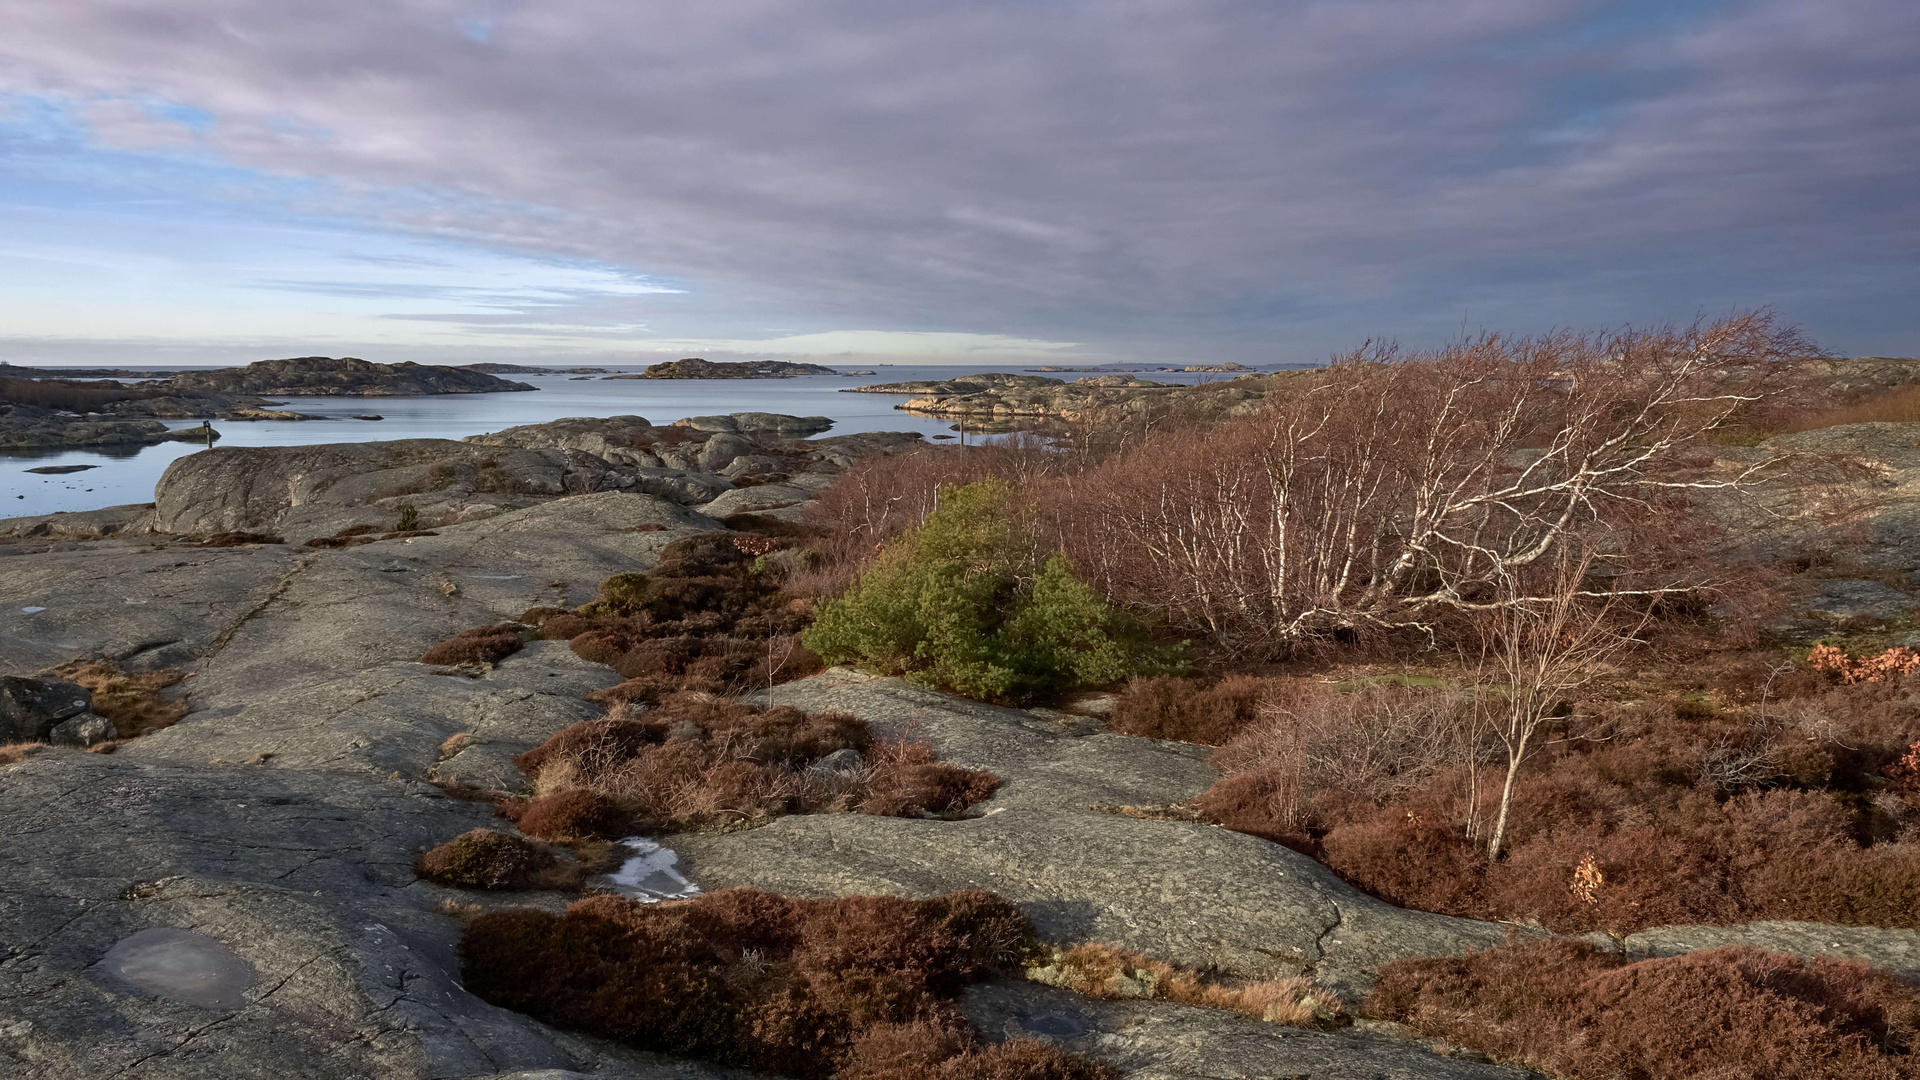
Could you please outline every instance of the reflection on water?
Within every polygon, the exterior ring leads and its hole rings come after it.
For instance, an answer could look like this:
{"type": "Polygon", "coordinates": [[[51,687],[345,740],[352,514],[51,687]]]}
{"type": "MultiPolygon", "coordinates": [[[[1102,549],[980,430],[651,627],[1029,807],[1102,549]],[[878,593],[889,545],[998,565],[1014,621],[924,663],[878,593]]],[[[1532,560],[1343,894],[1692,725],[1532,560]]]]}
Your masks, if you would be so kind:
{"type": "MultiPolygon", "coordinates": [[[[837,422],[827,436],[873,431],[917,431],[929,436],[951,432],[951,421],[909,415],[894,408],[905,396],[841,393],[845,388],[876,382],[951,378],[988,371],[1018,371],[1022,368],[999,366],[889,366],[869,377],[811,376],[770,380],[585,380],[561,374],[509,376],[539,387],[538,391],[393,398],[285,398],[289,410],[330,418],[313,421],[216,422],[222,446],[279,446],[421,438],[451,439],[562,418],[638,414],[659,425],[684,417],[749,411],[828,416],[837,422]],[[354,419],[369,412],[382,415],[383,421],[354,419]]],[[[0,456],[0,516],[22,516],[152,501],[153,487],[172,460],[205,449],[200,444],[171,442],[148,447],[56,450],[0,456]],[[43,464],[102,464],[85,473],[47,476],[28,474],[25,469],[43,464]]],[[[1191,383],[1221,380],[1229,376],[1197,373],[1143,373],[1156,381],[1191,383]]],[[[198,427],[200,420],[168,421],[173,428],[198,427]]],[[[1071,380],[1080,376],[1064,372],[1053,377],[1071,380]]]]}
{"type": "Polygon", "coordinates": [[[629,837],[619,843],[634,854],[606,878],[613,890],[626,897],[647,903],[698,896],[703,891],[678,871],[676,853],[644,837],[629,837]]]}
{"type": "Polygon", "coordinates": [[[173,928],[151,928],[136,932],[113,946],[100,963],[108,974],[142,991],[203,1008],[238,1009],[247,1003],[242,993],[255,982],[254,968],[216,939],[191,931],[173,928]]]}

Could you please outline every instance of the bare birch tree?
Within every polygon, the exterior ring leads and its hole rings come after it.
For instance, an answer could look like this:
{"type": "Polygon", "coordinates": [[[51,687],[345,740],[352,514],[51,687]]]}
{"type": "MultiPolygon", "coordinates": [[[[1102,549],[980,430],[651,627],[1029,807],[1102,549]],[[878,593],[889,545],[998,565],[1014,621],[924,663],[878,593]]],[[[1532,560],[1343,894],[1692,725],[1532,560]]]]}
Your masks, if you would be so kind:
{"type": "MultiPolygon", "coordinates": [[[[1112,593],[1231,648],[1275,653],[1316,638],[1374,630],[1436,631],[1436,621],[1498,607],[1532,608],[1551,597],[1513,594],[1506,584],[1534,578],[1526,570],[1570,543],[1598,537],[1601,564],[1637,561],[1646,552],[1626,550],[1631,524],[1689,492],[1742,486],[1767,467],[1762,461],[1731,477],[1689,471],[1688,451],[1761,400],[1769,372],[1812,351],[1796,331],[1760,312],[1689,327],[1598,336],[1567,333],[1520,339],[1488,337],[1418,356],[1372,347],[1341,359],[1309,388],[1277,394],[1261,412],[1202,433],[1169,431],[1079,477],[1062,478],[1056,499],[1064,541],[1080,565],[1112,593]]],[[[1668,581],[1662,588],[1685,588],[1705,582],[1668,581]]]]}
{"type": "Polygon", "coordinates": [[[1551,567],[1530,582],[1512,579],[1501,582],[1497,602],[1485,604],[1475,622],[1479,647],[1475,720],[1504,751],[1504,778],[1487,848],[1488,858],[1499,859],[1511,816],[1515,787],[1523,765],[1548,741],[1551,727],[1571,709],[1570,695],[1602,673],[1609,661],[1638,643],[1637,634],[1648,624],[1654,600],[1646,591],[1598,588],[1589,581],[1596,568],[1593,551],[1561,547],[1551,567]]]}

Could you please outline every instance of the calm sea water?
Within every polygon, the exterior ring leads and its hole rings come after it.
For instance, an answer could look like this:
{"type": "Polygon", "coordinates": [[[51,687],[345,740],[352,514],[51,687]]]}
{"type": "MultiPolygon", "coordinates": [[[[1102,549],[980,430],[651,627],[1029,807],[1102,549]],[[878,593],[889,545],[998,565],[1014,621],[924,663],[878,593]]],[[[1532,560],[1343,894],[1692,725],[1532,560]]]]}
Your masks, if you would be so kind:
{"type": "MultiPolygon", "coordinates": [[[[333,419],[297,422],[215,422],[222,446],[305,445],[418,438],[457,438],[562,418],[638,414],[660,426],[683,417],[751,411],[830,417],[837,423],[827,436],[872,431],[917,431],[929,436],[953,432],[950,421],[914,416],[894,409],[906,396],[842,393],[850,386],[915,379],[943,379],[990,371],[1024,371],[1004,366],[913,366],[878,367],[874,376],[807,376],[775,380],[579,380],[565,375],[503,375],[539,387],[535,392],[372,398],[286,398],[290,410],[333,419]],[[358,413],[379,413],[381,421],[354,420],[358,413]]],[[[171,461],[205,448],[195,443],[167,443],[143,448],[109,451],[94,449],[0,455],[0,517],[35,515],[151,501],[155,483],[171,461]],[[32,475],[27,468],[73,464],[96,465],[87,471],[58,475],[32,475]]],[[[1146,379],[1187,384],[1231,378],[1222,374],[1141,372],[1146,379]]],[[[175,428],[199,427],[195,420],[169,423],[175,428]]],[[[1069,381],[1079,375],[1054,374],[1069,381]]]]}

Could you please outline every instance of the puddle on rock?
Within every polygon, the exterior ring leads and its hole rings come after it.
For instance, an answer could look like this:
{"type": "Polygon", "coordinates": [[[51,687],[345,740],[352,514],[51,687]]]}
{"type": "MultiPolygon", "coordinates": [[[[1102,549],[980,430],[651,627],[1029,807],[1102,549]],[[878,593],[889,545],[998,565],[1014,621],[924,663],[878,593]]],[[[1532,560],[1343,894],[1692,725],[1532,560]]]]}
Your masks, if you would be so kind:
{"type": "Polygon", "coordinates": [[[253,967],[217,940],[199,933],[173,928],[155,928],[139,931],[115,944],[101,961],[102,968],[120,980],[140,990],[183,1003],[209,1008],[237,1009],[247,1003],[242,993],[256,981],[253,967]]]}
{"type": "Polygon", "coordinates": [[[1078,1015],[1068,1011],[1045,1009],[1020,1014],[1015,1021],[1026,1033],[1067,1041],[1073,1041],[1088,1035],[1093,1029],[1090,1023],[1078,1015]]]}
{"type": "Polygon", "coordinates": [[[618,894],[645,903],[698,896],[703,891],[677,870],[677,854],[645,837],[630,837],[619,842],[634,854],[606,879],[618,894]]]}

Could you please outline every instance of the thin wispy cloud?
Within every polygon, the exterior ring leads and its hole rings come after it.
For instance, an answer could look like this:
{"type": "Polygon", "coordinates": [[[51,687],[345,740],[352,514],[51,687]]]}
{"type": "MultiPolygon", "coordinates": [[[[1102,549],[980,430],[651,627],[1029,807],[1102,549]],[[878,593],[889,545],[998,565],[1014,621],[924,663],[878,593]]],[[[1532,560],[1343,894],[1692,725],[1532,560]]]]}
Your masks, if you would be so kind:
{"type": "MultiPolygon", "coordinates": [[[[729,0],[699,5],[350,0],[315,8],[242,0],[68,4],[0,0],[3,173],[38,183],[113,190],[107,159],[133,161],[183,201],[397,237],[430,238],[514,261],[581,260],[672,290],[525,296],[520,315],[592,336],[646,326],[660,342],[761,344],[773,352],[833,332],[961,334],[982,348],[1075,349],[1087,355],[1307,360],[1371,334],[1428,341],[1480,323],[1527,328],[1689,316],[1736,303],[1773,303],[1843,351],[1916,351],[1911,295],[1920,241],[1920,7],[1897,0],[1610,3],[1575,0],[1322,0],[1136,0],[1123,4],[729,0]]],[[[458,298],[491,307],[460,280],[395,279],[369,263],[363,275],[264,277],[280,292],[380,303],[386,326],[470,326],[477,340],[502,328],[424,304],[458,298]]]]}

